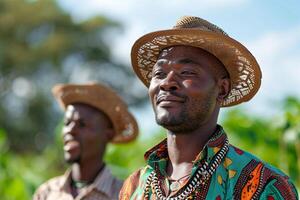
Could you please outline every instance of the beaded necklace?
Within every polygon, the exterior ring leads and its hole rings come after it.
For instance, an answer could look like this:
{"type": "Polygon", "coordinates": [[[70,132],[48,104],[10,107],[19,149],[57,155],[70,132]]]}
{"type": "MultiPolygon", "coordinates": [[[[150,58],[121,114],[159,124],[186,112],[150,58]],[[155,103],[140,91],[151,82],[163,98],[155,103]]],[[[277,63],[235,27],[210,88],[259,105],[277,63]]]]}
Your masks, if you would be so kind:
{"type": "Polygon", "coordinates": [[[161,200],[183,200],[187,198],[189,194],[191,194],[197,188],[201,185],[203,185],[206,183],[216,170],[225,156],[228,151],[229,147],[229,143],[227,137],[224,144],[222,147],[209,163],[205,161],[203,165],[198,168],[194,174],[190,179],[182,191],[178,193],[171,197],[165,197],[160,186],[160,182],[154,169],[153,171],[152,171],[147,179],[144,192],[145,196],[145,199],[149,199],[150,194],[151,184],[157,197],[161,200]]]}

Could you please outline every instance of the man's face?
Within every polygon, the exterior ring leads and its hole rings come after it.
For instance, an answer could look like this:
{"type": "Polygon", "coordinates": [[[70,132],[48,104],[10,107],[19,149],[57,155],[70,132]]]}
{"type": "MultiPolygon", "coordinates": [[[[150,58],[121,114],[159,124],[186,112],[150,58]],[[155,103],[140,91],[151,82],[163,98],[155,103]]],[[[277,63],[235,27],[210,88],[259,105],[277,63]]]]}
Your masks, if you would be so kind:
{"type": "Polygon", "coordinates": [[[186,46],[175,46],[162,51],[152,71],[152,77],[149,89],[149,94],[154,110],[156,116],[156,120],[158,124],[175,133],[195,131],[200,126],[204,124],[210,119],[213,112],[216,107],[218,94],[217,79],[215,71],[217,65],[219,68],[220,62],[210,54],[198,48],[186,46]]]}
{"type": "Polygon", "coordinates": [[[73,105],[68,105],[66,110],[65,115],[63,130],[64,151],[64,155],[65,159],[68,163],[81,162],[87,162],[94,159],[101,159],[104,153],[106,145],[109,140],[108,131],[112,130],[110,122],[106,115],[94,108],[90,106],[83,104],[71,104],[73,105]]]}

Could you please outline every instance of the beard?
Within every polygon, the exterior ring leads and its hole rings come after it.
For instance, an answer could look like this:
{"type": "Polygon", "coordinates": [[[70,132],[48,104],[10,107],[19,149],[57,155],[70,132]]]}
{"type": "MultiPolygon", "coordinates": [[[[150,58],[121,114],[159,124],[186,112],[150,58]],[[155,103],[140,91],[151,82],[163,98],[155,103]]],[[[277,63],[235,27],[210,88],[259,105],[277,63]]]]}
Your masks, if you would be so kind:
{"type": "Polygon", "coordinates": [[[78,158],[70,159],[65,159],[65,162],[69,164],[80,163],[80,157],[76,157],[78,158]]]}
{"type": "Polygon", "coordinates": [[[206,123],[210,118],[212,113],[215,108],[215,103],[213,94],[208,94],[207,96],[192,100],[186,98],[186,100],[190,100],[183,103],[182,107],[178,111],[174,113],[165,108],[161,108],[155,107],[154,109],[156,121],[159,125],[176,134],[192,132],[198,129],[202,125],[206,123]]]}

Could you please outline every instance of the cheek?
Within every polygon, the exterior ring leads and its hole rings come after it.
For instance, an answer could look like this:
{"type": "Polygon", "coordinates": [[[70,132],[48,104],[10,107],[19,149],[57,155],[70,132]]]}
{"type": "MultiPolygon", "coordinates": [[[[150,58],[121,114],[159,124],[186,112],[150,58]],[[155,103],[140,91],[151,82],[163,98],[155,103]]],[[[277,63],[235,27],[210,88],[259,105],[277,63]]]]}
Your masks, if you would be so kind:
{"type": "Polygon", "coordinates": [[[80,138],[82,142],[87,144],[89,143],[93,143],[93,142],[98,140],[97,136],[92,132],[94,131],[87,129],[89,130],[81,130],[80,133],[80,138]]]}
{"type": "Polygon", "coordinates": [[[202,96],[203,97],[208,95],[212,95],[212,91],[216,89],[215,88],[216,85],[214,81],[202,81],[204,82],[197,81],[197,82],[193,80],[186,80],[184,81],[183,82],[183,86],[189,94],[189,96],[193,97],[198,98],[202,96]]]}
{"type": "Polygon", "coordinates": [[[195,87],[193,86],[194,84],[192,80],[191,80],[184,80],[183,82],[183,86],[186,88],[195,87]]]}
{"type": "Polygon", "coordinates": [[[216,82],[212,79],[204,79],[202,78],[201,80],[197,80],[189,79],[184,80],[182,83],[185,88],[189,88],[194,89],[192,88],[199,90],[208,90],[216,85],[216,82]]]}
{"type": "Polygon", "coordinates": [[[197,96],[202,93],[204,93],[205,90],[204,85],[198,82],[196,82],[192,80],[187,80],[183,81],[183,84],[182,84],[185,89],[189,95],[190,96],[197,96]]]}
{"type": "Polygon", "coordinates": [[[148,94],[152,103],[153,105],[154,103],[154,99],[156,95],[158,86],[158,83],[155,81],[151,80],[150,85],[148,90],[148,94]]]}
{"type": "Polygon", "coordinates": [[[85,138],[82,138],[83,148],[86,149],[88,148],[87,152],[96,152],[100,151],[107,142],[104,140],[106,139],[101,136],[102,135],[98,135],[90,133],[88,135],[88,132],[85,136],[85,138]]]}
{"type": "Polygon", "coordinates": [[[104,135],[100,133],[98,132],[100,131],[93,130],[95,131],[90,131],[88,135],[87,136],[87,140],[89,140],[91,142],[95,142],[104,141],[105,139],[104,135]]]}

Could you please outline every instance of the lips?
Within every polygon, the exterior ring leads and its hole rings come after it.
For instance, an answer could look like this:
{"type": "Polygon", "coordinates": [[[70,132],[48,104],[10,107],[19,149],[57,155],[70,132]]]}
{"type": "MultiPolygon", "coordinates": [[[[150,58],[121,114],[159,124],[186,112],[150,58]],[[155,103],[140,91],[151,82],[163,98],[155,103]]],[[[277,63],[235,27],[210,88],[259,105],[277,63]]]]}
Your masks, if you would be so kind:
{"type": "Polygon", "coordinates": [[[64,150],[66,151],[70,151],[74,149],[79,148],[79,146],[80,146],[78,141],[72,140],[73,141],[68,141],[68,142],[64,144],[64,150]]]}
{"type": "Polygon", "coordinates": [[[156,102],[156,105],[159,105],[161,103],[183,103],[184,101],[184,99],[183,98],[172,95],[158,95],[156,102]]]}
{"type": "Polygon", "coordinates": [[[64,149],[65,151],[69,151],[74,149],[79,148],[80,145],[78,141],[73,138],[74,137],[68,134],[64,136],[64,149]]]}

